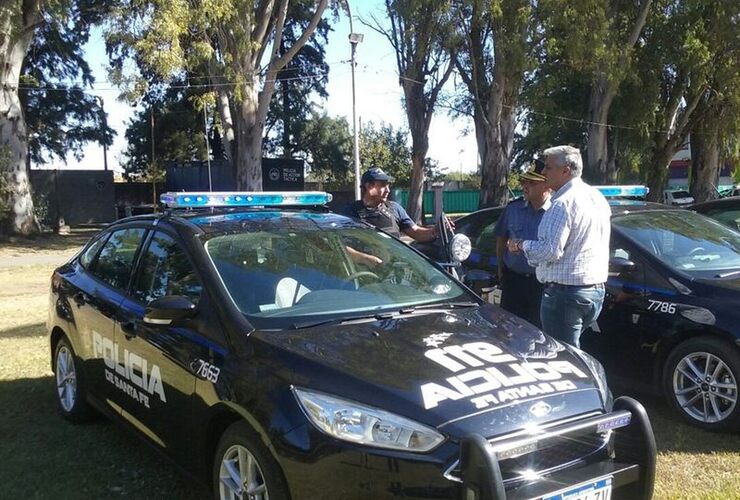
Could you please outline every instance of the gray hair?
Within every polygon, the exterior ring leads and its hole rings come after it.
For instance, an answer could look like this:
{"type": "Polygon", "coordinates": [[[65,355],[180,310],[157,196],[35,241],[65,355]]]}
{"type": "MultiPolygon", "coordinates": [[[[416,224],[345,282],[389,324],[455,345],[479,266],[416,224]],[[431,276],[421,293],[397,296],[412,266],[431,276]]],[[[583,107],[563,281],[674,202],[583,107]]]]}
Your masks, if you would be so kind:
{"type": "Polygon", "coordinates": [[[579,149],[572,146],[564,145],[547,148],[543,152],[543,157],[554,157],[558,166],[564,166],[570,169],[572,177],[580,177],[582,174],[583,166],[581,153],[579,149]]]}

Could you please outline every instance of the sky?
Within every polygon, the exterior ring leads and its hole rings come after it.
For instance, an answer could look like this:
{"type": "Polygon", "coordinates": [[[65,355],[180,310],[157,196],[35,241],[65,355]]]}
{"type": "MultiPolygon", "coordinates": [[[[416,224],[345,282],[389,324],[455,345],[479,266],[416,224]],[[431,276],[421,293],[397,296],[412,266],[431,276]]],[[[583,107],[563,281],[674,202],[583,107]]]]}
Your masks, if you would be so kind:
{"type": "MultiPolygon", "coordinates": [[[[353,25],[355,32],[364,34],[364,41],[359,44],[356,53],[356,107],[359,123],[370,121],[377,125],[383,122],[408,129],[402,101],[402,91],[398,83],[398,73],[394,51],[386,38],[361,22],[370,21],[373,14],[379,19],[385,19],[384,2],[376,0],[353,1],[351,5],[353,12],[353,25]]],[[[104,100],[109,126],[118,132],[108,152],[108,165],[112,170],[122,171],[120,164],[124,159],[126,125],[136,110],[128,104],[117,99],[119,92],[108,80],[107,63],[101,29],[91,31],[91,39],[85,47],[86,58],[91,66],[96,82],[90,93],[99,96],[104,100]]],[[[475,171],[477,163],[477,149],[470,120],[464,119],[453,120],[441,109],[433,118],[429,134],[429,156],[449,171],[475,171]]],[[[348,38],[350,32],[349,19],[343,14],[332,26],[333,30],[329,35],[325,58],[330,67],[327,89],[329,97],[318,104],[332,116],[345,116],[352,125],[352,107],[350,45],[348,38]]],[[[46,168],[85,169],[103,169],[103,147],[97,144],[87,144],[80,162],[70,155],[65,164],[59,161],[49,164],[46,168]]]]}

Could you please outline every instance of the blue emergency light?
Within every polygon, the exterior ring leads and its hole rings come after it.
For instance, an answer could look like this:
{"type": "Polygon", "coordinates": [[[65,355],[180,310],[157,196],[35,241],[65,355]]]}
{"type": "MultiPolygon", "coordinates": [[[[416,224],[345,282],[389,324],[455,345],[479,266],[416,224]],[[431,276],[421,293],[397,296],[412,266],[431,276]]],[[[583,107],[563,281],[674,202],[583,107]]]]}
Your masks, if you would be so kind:
{"type": "Polygon", "coordinates": [[[160,195],[160,202],[170,208],[228,207],[273,206],[311,206],[324,205],[332,200],[332,195],[326,192],[313,191],[309,192],[168,192],[160,195]]]}
{"type": "Polygon", "coordinates": [[[614,186],[593,186],[597,189],[607,198],[630,197],[638,197],[642,198],[647,196],[649,190],[646,186],[638,185],[616,185],[614,186]]]}

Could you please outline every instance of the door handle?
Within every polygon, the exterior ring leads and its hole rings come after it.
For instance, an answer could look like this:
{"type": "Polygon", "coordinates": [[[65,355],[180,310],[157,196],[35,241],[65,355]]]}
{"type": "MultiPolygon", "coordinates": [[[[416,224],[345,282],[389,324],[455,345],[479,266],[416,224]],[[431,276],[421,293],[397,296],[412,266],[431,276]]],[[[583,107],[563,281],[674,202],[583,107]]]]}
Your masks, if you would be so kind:
{"type": "Polygon", "coordinates": [[[139,326],[138,321],[132,321],[126,321],[121,323],[121,329],[123,333],[125,338],[129,340],[137,336],[139,326]]]}

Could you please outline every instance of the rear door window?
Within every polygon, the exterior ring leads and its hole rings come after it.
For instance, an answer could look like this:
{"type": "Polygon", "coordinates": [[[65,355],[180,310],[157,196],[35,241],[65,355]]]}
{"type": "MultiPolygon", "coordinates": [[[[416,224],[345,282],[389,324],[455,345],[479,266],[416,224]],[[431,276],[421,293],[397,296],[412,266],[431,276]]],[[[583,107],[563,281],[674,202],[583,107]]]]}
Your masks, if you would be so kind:
{"type": "Polygon", "coordinates": [[[199,301],[202,289],[201,283],[184,251],[173,238],[161,232],[156,232],[152,238],[142,259],[140,270],[133,291],[134,298],[144,303],[148,303],[160,297],[174,295],[185,296],[195,304],[199,301]]]}
{"type": "Polygon", "coordinates": [[[91,271],[94,276],[116,289],[125,290],[128,286],[137,250],[146,230],[142,228],[128,228],[113,232],[102,248],[91,271]]]}

